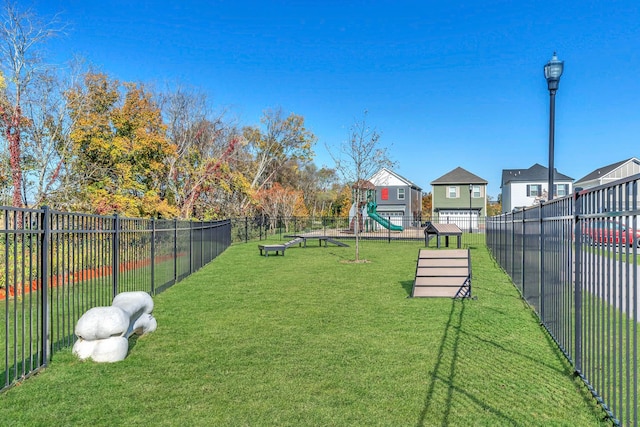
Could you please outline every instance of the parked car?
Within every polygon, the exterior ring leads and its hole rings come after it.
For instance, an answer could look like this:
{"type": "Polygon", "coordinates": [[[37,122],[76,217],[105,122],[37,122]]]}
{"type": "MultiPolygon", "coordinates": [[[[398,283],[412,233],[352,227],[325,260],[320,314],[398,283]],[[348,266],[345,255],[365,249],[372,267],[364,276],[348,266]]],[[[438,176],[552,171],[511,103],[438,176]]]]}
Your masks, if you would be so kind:
{"type": "Polygon", "coordinates": [[[584,224],[583,231],[583,237],[586,242],[592,244],[619,244],[631,246],[635,245],[640,248],[640,230],[634,230],[617,221],[611,220],[595,220],[584,224]]]}

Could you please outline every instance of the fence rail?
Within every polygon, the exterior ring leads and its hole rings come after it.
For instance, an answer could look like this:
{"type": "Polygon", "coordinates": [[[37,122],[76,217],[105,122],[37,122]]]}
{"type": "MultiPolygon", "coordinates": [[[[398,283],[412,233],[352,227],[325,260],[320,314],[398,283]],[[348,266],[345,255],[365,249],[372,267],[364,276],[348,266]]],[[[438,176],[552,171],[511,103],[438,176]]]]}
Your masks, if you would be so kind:
{"type": "Polygon", "coordinates": [[[116,294],[125,291],[145,291],[152,295],[158,294],[200,268],[223,252],[231,243],[231,221],[192,222],[188,221],[124,218],[117,216],[101,216],[53,211],[47,208],[33,210],[0,207],[0,311],[5,322],[0,332],[0,343],[4,348],[4,362],[0,370],[0,391],[4,390],[46,366],[53,352],[73,344],[75,324],[81,315],[92,307],[109,305],[116,294]]]}
{"type": "MultiPolygon", "coordinates": [[[[237,242],[247,242],[255,240],[262,240],[273,239],[288,240],[286,236],[297,234],[319,234],[347,240],[355,238],[352,221],[345,217],[296,217],[278,218],[274,220],[259,216],[260,217],[241,217],[232,219],[232,241],[237,242]]],[[[424,241],[425,237],[424,230],[429,219],[422,220],[411,217],[396,216],[383,218],[392,224],[402,224],[402,231],[389,229],[370,219],[362,222],[359,237],[365,240],[378,240],[391,242],[412,241],[420,240],[424,241]]],[[[455,223],[461,228],[463,244],[476,246],[485,244],[485,218],[474,217],[472,223],[470,218],[457,219],[455,223]]],[[[449,223],[448,218],[442,218],[433,222],[449,223]]]]}
{"type": "Polygon", "coordinates": [[[638,185],[640,174],[616,182],[579,192],[574,195],[522,210],[487,219],[487,244],[494,258],[510,276],[522,295],[535,310],[542,323],[572,364],[576,371],[616,424],[638,426],[638,287],[640,232],[638,228],[639,202],[638,185]]]}

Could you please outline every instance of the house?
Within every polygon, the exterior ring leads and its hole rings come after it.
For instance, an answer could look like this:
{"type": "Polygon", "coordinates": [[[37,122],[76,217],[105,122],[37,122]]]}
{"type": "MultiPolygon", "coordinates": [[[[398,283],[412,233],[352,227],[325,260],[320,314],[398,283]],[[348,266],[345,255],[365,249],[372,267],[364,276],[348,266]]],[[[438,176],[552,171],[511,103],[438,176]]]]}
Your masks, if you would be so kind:
{"type": "Polygon", "coordinates": [[[486,217],[487,194],[486,190],[488,182],[474,174],[460,167],[451,171],[431,182],[432,188],[432,219],[437,222],[444,223],[456,223],[462,230],[471,229],[478,229],[479,219],[486,217]]]}
{"type": "MultiPolygon", "coordinates": [[[[502,212],[505,213],[513,210],[535,205],[547,200],[548,196],[548,168],[536,163],[528,169],[503,169],[501,186],[502,194],[502,212]]],[[[554,170],[554,198],[558,198],[563,197],[572,193],[572,188],[573,178],[554,170]]]]}
{"type": "Polygon", "coordinates": [[[579,187],[583,189],[591,188],[634,175],[640,173],[640,160],[634,157],[627,159],[597,169],[588,174],[574,183],[575,188],[579,187]]]}
{"type": "Polygon", "coordinates": [[[383,217],[390,217],[392,224],[401,225],[405,227],[413,223],[420,222],[422,214],[422,189],[411,181],[386,168],[381,168],[368,180],[376,186],[376,195],[377,213],[383,217]]]}

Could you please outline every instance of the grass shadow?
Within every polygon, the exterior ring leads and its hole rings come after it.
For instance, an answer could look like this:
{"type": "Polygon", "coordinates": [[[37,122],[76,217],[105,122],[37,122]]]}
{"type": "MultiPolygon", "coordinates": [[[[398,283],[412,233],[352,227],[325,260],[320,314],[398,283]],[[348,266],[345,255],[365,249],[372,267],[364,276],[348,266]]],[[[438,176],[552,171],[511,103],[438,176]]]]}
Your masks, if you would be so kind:
{"type": "Polygon", "coordinates": [[[399,282],[400,286],[404,289],[407,294],[407,297],[410,297],[412,293],[413,289],[414,281],[412,280],[407,280],[399,282]]]}
{"type": "MultiPolygon", "coordinates": [[[[497,408],[490,405],[475,395],[456,385],[457,366],[459,357],[459,347],[466,304],[465,300],[452,299],[451,308],[438,349],[437,360],[433,370],[430,374],[430,379],[424,401],[423,408],[416,423],[417,427],[426,426],[427,416],[431,412],[437,385],[441,384],[447,387],[445,403],[441,405],[444,409],[440,425],[446,426],[450,424],[449,419],[455,393],[461,394],[479,406],[503,420],[510,425],[517,425],[516,421],[497,408]]],[[[434,420],[430,417],[428,425],[432,425],[434,420]]]]}

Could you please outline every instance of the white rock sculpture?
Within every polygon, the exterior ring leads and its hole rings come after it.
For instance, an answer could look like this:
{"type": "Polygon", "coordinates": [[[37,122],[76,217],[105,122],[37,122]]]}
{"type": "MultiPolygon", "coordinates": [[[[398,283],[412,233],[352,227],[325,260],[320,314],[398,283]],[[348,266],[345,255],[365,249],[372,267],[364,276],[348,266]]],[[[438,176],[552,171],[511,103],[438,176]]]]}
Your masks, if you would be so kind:
{"type": "Polygon", "coordinates": [[[82,360],[89,358],[97,362],[116,362],[124,359],[128,352],[128,338],[133,334],[142,335],[156,330],[157,322],[151,314],[153,307],[153,300],[149,294],[141,291],[137,292],[124,292],[116,295],[110,307],[94,307],[83,314],[76,324],[75,333],[79,337],[73,347],[73,353],[82,360]]]}

